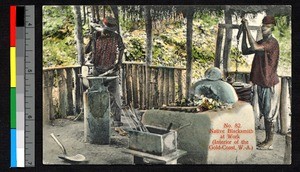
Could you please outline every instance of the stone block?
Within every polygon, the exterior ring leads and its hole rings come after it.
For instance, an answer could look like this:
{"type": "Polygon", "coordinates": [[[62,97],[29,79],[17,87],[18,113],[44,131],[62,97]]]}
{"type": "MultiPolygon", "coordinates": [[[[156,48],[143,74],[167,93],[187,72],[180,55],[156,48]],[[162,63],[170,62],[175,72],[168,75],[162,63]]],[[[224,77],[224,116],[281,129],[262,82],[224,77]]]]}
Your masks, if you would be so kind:
{"type": "Polygon", "coordinates": [[[143,132],[135,130],[130,130],[128,131],[129,135],[129,149],[131,149],[155,155],[163,156],[171,153],[176,151],[177,147],[177,132],[173,130],[168,131],[167,133],[166,129],[153,126],[146,126],[149,132],[143,132]]]}
{"type": "Polygon", "coordinates": [[[173,123],[171,130],[177,130],[178,138],[178,148],[187,151],[187,155],[179,159],[178,162],[184,164],[235,164],[239,162],[244,161],[252,155],[256,148],[255,122],[253,110],[252,106],[248,103],[239,101],[233,105],[232,109],[219,110],[215,111],[212,110],[199,113],[190,113],[161,110],[147,110],[143,116],[142,121],[144,125],[148,125],[166,128],[171,123],[173,123]]]}

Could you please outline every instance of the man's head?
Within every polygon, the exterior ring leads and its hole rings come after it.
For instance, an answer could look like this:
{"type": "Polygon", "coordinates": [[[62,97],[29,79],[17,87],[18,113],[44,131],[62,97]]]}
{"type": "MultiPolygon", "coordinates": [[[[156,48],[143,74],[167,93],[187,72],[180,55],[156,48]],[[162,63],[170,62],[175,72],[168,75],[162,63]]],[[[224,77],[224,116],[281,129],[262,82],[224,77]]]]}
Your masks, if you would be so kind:
{"type": "Polygon", "coordinates": [[[262,21],[262,33],[264,37],[267,37],[272,34],[273,29],[274,31],[274,26],[276,26],[276,22],[274,17],[272,16],[265,16],[262,21]]]}
{"type": "Polygon", "coordinates": [[[109,16],[105,18],[104,17],[102,21],[105,26],[104,31],[105,32],[106,30],[114,32],[118,31],[117,30],[117,22],[115,18],[109,16]]]}

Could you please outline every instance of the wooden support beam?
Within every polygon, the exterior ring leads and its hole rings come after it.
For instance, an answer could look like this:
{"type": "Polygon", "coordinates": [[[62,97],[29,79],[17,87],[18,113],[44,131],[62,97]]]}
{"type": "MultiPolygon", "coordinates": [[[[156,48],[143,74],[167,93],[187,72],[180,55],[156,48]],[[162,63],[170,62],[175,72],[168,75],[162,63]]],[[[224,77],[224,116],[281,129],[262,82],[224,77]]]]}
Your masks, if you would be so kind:
{"type": "Polygon", "coordinates": [[[288,102],[286,101],[289,101],[288,92],[288,82],[287,78],[283,78],[285,77],[281,78],[281,89],[280,102],[280,120],[281,128],[280,133],[283,134],[287,134],[288,130],[288,114],[289,116],[288,102]]]}
{"type": "Polygon", "coordinates": [[[75,115],[74,113],[73,98],[73,94],[72,94],[74,86],[73,85],[73,74],[72,69],[66,69],[66,84],[67,101],[66,106],[67,104],[67,110],[66,114],[69,115],[75,115]]]}
{"type": "MultiPolygon", "coordinates": [[[[226,34],[223,55],[223,74],[225,78],[228,76],[228,65],[230,53],[231,46],[232,34],[232,29],[226,29],[226,34]]],[[[225,15],[225,23],[228,24],[232,24],[232,15],[230,11],[226,9],[228,8],[226,6],[225,15]]]]}
{"type": "Polygon", "coordinates": [[[219,27],[218,30],[217,41],[216,46],[216,50],[215,57],[214,66],[220,68],[221,55],[222,47],[223,40],[224,30],[222,27],[219,27]]]}
{"type": "Polygon", "coordinates": [[[58,70],[57,71],[58,79],[59,95],[59,112],[58,112],[61,117],[64,118],[67,116],[66,110],[67,108],[67,95],[66,78],[66,71],[64,69],[60,69],[58,70]]]}
{"type": "Polygon", "coordinates": [[[81,73],[81,69],[79,68],[75,68],[73,69],[74,75],[75,91],[74,95],[75,97],[75,102],[74,104],[76,113],[79,114],[81,110],[82,107],[83,109],[82,100],[82,88],[81,88],[82,86],[80,82],[80,78],[77,76],[81,73]]]}
{"type": "MultiPolygon", "coordinates": [[[[225,23],[227,24],[219,24],[218,27],[222,29],[239,29],[239,25],[233,24],[229,24],[225,23]]],[[[249,26],[249,29],[252,30],[257,30],[262,28],[259,26],[249,26]]]]}
{"type": "Polygon", "coordinates": [[[188,98],[189,98],[190,94],[190,90],[192,74],[192,66],[193,62],[192,49],[193,27],[192,29],[193,23],[193,18],[194,12],[193,10],[189,10],[185,13],[187,13],[187,33],[186,38],[187,56],[186,71],[187,69],[186,78],[186,93],[185,97],[188,98]]]}

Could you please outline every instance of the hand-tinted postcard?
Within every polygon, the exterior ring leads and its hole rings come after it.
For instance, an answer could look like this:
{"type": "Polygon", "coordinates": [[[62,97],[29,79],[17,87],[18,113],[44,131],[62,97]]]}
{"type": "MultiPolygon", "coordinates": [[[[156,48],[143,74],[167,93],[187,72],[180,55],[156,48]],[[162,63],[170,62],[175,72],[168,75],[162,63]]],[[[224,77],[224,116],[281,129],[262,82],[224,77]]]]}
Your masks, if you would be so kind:
{"type": "Polygon", "coordinates": [[[43,34],[43,165],[68,164],[96,165],[137,164],[291,164],[291,120],[292,116],[291,105],[292,90],[291,61],[291,5],[126,5],[98,5],[42,6],[43,34]]]}

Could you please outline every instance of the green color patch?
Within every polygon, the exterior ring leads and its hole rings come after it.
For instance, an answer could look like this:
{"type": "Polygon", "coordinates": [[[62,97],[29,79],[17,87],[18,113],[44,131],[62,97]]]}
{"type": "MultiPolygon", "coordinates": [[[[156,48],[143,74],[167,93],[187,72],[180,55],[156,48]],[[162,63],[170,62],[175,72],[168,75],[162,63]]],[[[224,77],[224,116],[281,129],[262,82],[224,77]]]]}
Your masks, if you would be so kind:
{"type": "Polygon", "coordinates": [[[16,89],[15,87],[11,87],[10,96],[10,123],[11,129],[15,129],[16,127],[16,89]]]}

